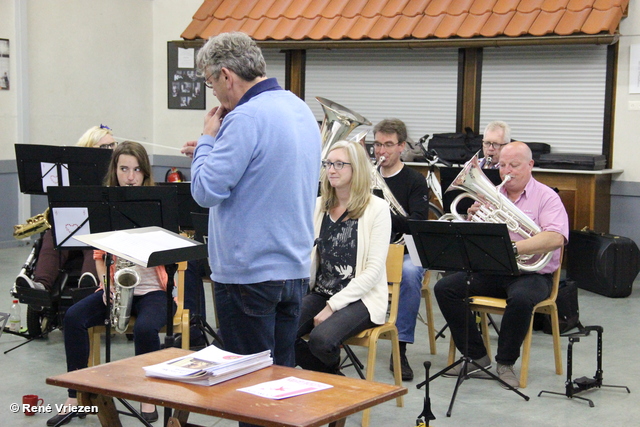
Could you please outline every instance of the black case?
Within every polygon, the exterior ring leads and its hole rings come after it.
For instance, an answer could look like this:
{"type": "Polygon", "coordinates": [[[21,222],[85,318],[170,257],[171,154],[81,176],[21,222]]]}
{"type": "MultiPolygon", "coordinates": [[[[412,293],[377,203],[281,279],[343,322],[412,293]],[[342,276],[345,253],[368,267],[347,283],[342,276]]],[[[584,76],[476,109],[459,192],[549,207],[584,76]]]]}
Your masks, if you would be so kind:
{"type": "Polygon", "coordinates": [[[539,167],[539,160],[541,155],[550,153],[551,149],[550,145],[546,143],[534,142],[524,142],[528,145],[532,152],[534,162],[534,166],[539,167]]]}
{"type": "Polygon", "coordinates": [[[628,238],[614,235],[587,231],[571,230],[567,251],[567,277],[575,281],[580,288],[609,297],[626,297],[631,294],[633,282],[640,271],[640,255],[638,247],[634,241],[628,238]]]}
{"type": "Polygon", "coordinates": [[[466,128],[464,133],[450,133],[434,134],[428,143],[428,150],[435,150],[439,158],[454,164],[464,164],[473,157],[473,155],[482,149],[482,143],[483,135],[476,135],[471,128],[466,128]]]}
{"type": "Polygon", "coordinates": [[[540,155],[539,159],[536,163],[536,165],[542,168],[560,169],[579,170],[601,170],[605,168],[606,164],[606,156],[604,155],[576,154],[564,153],[562,154],[544,154],[540,155]]]}

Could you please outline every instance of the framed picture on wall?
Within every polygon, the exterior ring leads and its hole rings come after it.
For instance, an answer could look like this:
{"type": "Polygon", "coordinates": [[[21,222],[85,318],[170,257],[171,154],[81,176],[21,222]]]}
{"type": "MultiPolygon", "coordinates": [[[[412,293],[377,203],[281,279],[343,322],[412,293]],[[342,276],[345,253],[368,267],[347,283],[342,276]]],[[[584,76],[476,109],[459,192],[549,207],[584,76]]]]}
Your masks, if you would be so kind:
{"type": "Polygon", "coordinates": [[[9,59],[10,55],[9,44],[9,39],[0,39],[0,90],[10,90],[9,75],[9,59]]]}
{"type": "Polygon", "coordinates": [[[179,42],[168,42],[168,109],[194,109],[205,110],[205,91],[204,78],[197,76],[195,64],[196,55],[199,48],[179,42]]]}

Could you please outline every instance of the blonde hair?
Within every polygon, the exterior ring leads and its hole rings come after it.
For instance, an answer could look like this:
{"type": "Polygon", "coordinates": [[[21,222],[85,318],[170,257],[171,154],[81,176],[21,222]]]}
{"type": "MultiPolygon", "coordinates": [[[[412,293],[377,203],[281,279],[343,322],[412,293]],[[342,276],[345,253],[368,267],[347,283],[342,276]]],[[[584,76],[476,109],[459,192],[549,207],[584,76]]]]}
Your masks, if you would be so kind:
{"type": "Polygon", "coordinates": [[[109,135],[113,136],[112,130],[105,126],[101,125],[99,126],[94,126],[88,129],[80,138],[76,144],[77,146],[93,148],[104,136],[109,135]]]}
{"type": "MultiPolygon", "coordinates": [[[[372,196],[371,189],[371,166],[368,155],[363,147],[358,142],[341,140],[335,143],[331,148],[329,152],[342,148],[347,152],[352,173],[350,189],[350,195],[347,207],[350,218],[356,219],[362,216],[372,196]]],[[[338,201],[335,189],[330,184],[326,173],[323,173],[321,181],[321,198],[323,211],[327,212],[334,207],[338,205],[338,201]]]]}

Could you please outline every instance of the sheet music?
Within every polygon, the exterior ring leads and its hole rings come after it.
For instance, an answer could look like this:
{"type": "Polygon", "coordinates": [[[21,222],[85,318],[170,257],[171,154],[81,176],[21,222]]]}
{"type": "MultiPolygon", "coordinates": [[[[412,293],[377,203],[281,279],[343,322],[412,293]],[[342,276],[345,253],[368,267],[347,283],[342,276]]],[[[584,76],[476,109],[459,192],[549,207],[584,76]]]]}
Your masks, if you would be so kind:
{"type": "MultiPolygon", "coordinates": [[[[66,239],[71,233],[75,236],[90,234],[90,222],[87,221],[88,215],[88,209],[85,207],[79,207],[77,208],[53,208],[52,212],[54,219],[56,242],[58,245],[66,239]]],[[[79,241],[71,236],[61,247],[65,247],[90,246],[85,243],[79,241]]]]}
{"type": "Polygon", "coordinates": [[[415,266],[422,267],[422,264],[412,235],[408,234],[405,234],[404,237],[405,244],[409,254],[412,262],[415,266]]]}
{"type": "Polygon", "coordinates": [[[46,192],[47,186],[69,186],[69,173],[67,164],[63,164],[61,168],[61,175],[63,176],[58,176],[57,168],[55,163],[41,162],[42,189],[46,192]]]}
{"type": "Polygon", "coordinates": [[[96,239],[95,243],[112,248],[113,252],[118,252],[138,260],[142,260],[147,263],[152,252],[195,246],[198,243],[177,237],[162,231],[152,231],[144,233],[131,233],[127,230],[113,232],[102,238],[96,239]]]}

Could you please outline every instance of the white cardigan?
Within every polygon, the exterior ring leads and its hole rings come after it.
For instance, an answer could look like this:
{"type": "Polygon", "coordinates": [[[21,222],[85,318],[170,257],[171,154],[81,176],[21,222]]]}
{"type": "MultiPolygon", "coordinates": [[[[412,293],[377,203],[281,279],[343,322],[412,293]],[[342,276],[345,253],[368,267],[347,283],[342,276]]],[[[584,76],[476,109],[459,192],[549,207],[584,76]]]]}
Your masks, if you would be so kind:
{"type": "MultiPolygon", "coordinates": [[[[391,218],[388,202],[376,196],[372,196],[370,201],[362,216],[358,219],[356,265],[354,278],[349,282],[347,286],[328,300],[328,304],[333,311],[337,311],[356,301],[361,299],[369,311],[372,322],[379,325],[385,323],[388,303],[388,291],[386,273],[386,261],[391,235],[391,218]]],[[[314,224],[315,236],[319,237],[322,221],[325,213],[321,211],[321,199],[318,197],[314,217],[314,224]]],[[[314,289],[318,264],[318,252],[317,248],[312,251],[310,281],[310,288],[314,289]]]]}

